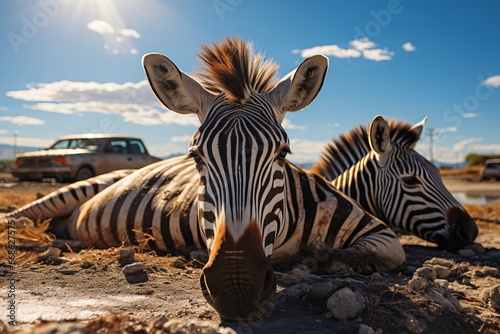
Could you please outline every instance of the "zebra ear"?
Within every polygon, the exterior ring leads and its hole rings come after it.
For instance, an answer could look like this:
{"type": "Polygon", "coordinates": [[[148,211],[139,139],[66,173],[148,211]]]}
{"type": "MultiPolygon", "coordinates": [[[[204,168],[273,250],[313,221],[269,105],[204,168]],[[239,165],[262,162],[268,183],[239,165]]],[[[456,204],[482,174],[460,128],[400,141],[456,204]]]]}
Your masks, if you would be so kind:
{"type": "Polygon", "coordinates": [[[369,142],[371,149],[375,151],[378,154],[379,158],[387,155],[391,151],[390,132],[389,126],[385,120],[382,116],[378,115],[372,120],[369,130],[369,142]]]}
{"type": "Polygon", "coordinates": [[[149,82],[157,98],[163,104],[170,110],[182,114],[195,114],[202,123],[206,116],[207,106],[213,101],[216,96],[205,89],[194,79],[187,74],[180,71],[172,61],[160,54],[151,53],[143,56],[142,62],[149,82]]]}
{"type": "Polygon", "coordinates": [[[277,115],[280,122],[282,121],[286,113],[298,111],[308,106],[317,95],[321,88],[325,78],[328,66],[328,58],[322,55],[315,55],[308,58],[301,63],[297,69],[291,72],[280,81],[268,94],[271,100],[278,108],[281,112],[277,115]]]}
{"type": "Polygon", "coordinates": [[[424,127],[428,117],[424,117],[424,119],[418,123],[413,126],[410,130],[411,131],[414,133],[415,133],[415,138],[414,142],[410,145],[409,144],[409,148],[414,149],[414,148],[419,140],[423,132],[424,127]]]}

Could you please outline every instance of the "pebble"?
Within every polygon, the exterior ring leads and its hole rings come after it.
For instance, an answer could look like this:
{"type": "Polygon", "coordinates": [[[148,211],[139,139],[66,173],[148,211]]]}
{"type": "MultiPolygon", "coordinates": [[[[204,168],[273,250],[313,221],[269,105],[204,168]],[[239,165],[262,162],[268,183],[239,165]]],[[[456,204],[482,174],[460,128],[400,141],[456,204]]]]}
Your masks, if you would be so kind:
{"type": "Polygon", "coordinates": [[[378,329],[376,332],[372,327],[370,327],[364,324],[360,324],[358,328],[358,334],[381,334],[383,333],[382,329],[378,329]]]}
{"type": "Polygon", "coordinates": [[[432,267],[436,273],[438,279],[443,279],[447,278],[450,274],[450,269],[444,266],[440,265],[435,265],[432,267]]]}
{"type": "Polygon", "coordinates": [[[131,275],[136,274],[142,272],[144,272],[146,267],[144,263],[142,262],[134,262],[136,263],[129,264],[125,266],[124,266],[122,270],[125,275],[131,275]]]}
{"type": "Polygon", "coordinates": [[[436,272],[433,268],[425,267],[421,267],[416,270],[414,277],[416,276],[424,278],[430,281],[434,281],[437,277],[437,273],[436,272]]]}
{"type": "Polygon", "coordinates": [[[408,283],[408,286],[413,290],[418,292],[426,290],[429,287],[430,283],[428,280],[422,277],[415,277],[411,279],[410,279],[408,283]]]}
{"type": "Polygon", "coordinates": [[[335,285],[332,282],[328,281],[327,282],[323,282],[315,284],[309,289],[309,295],[311,298],[318,299],[325,299],[332,295],[333,290],[335,289],[335,285]]]}
{"type": "Polygon", "coordinates": [[[424,266],[428,266],[432,267],[436,265],[439,265],[447,268],[450,269],[452,268],[454,264],[452,260],[450,260],[439,258],[432,258],[426,261],[425,260],[424,266]]]}
{"type": "Polygon", "coordinates": [[[120,249],[119,255],[119,259],[120,263],[124,264],[133,263],[135,260],[135,251],[133,248],[127,247],[128,248],[124,248],[120,249]]]}
{"type": "Polygon", "coordinates": [[[381,274],[377,272],[375,272],[371,274],[371,280],[374,281],[379,280],[383,280],[383,278],[381,274]]]}
{"type": "Polygon", "coordinates": [[[487,304],[489,308],[496,312],[500,312],[500,285],[498,285],[491,288],[487,288],[483,290],[480,294],[480,298],[487,304]]]}
{"type": "Polygon", "coordinates": [[[167,322],[163,325],[163,330],[167,333],[177,333],[182,334],[186,333],[209,334],[237,334],[236,330],[226,327],[219,327],[203,321],[193,320],[188,321],[180,319],[176,320],[171,320],[167,322]]]}
{"type": "Polygon", "coordinates": [[[327,301],[327,306],[328,310],[332,313],[333,317],[338,320],[344,320],[356,318],[360,314],[365,311],[366,307],[365,301],[363,296],[357,291],[354,292],[350,289],[346,287],[341,289],[333,294],[327,301]]]}
{"type": "Polygon", "coordinates": [[[484,248],[481,244],[477,243],[473,243],[473,244],[466,246],[466,249],[472,250],[474,253],[479,254],[484,254],[486,252],[484,248]]]}
{"type": "Polygon", "coordinates": [[[473,250],[469,249],[462,249],[458,251],[458,253],[460,256],[469,258],[474,256],[475,254],[475,252],[473,250]]]}

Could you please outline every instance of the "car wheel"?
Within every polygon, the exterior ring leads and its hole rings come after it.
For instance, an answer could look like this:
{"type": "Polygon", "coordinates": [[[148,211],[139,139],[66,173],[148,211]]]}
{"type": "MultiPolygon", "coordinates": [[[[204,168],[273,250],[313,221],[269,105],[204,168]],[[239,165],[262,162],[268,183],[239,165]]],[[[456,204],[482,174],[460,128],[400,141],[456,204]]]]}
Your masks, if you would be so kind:
{"type": "Polygon", "coordinates": [[[83,167],[79,169],[75,177],[75,181],[85,180],[86,179],[93,177],[94,175],[91,169],[87,167],[83,167]]]}

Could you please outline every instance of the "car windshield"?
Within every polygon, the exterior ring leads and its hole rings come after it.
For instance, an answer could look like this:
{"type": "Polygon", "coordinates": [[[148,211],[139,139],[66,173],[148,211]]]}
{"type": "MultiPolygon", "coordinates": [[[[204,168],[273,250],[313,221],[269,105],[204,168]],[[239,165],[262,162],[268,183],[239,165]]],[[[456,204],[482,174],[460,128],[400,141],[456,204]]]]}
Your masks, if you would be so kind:
{"type": "Polygon", "coordinates": [[[50,148],[51,149],[89,149],[94,150],[97,148],[98,142],[97,140],[84,139],[80,138],[76,138],[74,139],[66,139],[60,140],[53,144],[50,148]]]}

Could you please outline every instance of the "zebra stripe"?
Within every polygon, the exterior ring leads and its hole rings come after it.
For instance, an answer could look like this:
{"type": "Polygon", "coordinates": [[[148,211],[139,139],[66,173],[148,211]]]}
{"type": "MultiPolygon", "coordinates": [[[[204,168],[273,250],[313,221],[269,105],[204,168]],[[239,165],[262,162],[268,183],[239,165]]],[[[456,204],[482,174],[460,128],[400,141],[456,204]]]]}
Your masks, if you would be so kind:
{"type": "Polygon", "coordinates": [[[386,222],[391,226],[409,232],[429,241],[438,243],[440,247],[451,250],[459,249],[473,242],[477,234],[477,227],[465,210],[444,186],[439,171],[435,166],[414,150],[416,144],[423,130],[425,120],[415,125],[393,121],[388,123],[378,115],[369,128],[361,126],[334,140],[326,146],[319,161],[310,170],[331,180],[334,186],[357,201],[368,211],[386,222]],[[385,141],[372,140],[372,136],[386,137],[385,141]],[[376,131],[382,131],[377,136],[376,131]]]}

